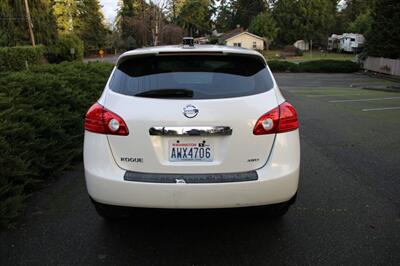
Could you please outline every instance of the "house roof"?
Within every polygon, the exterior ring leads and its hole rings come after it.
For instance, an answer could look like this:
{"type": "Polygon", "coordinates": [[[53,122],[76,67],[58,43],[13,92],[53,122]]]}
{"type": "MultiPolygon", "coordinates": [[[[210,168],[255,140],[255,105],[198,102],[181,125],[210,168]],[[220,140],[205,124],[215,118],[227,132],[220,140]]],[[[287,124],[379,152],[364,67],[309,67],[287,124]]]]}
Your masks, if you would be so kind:
{"type": "Polygon", "coordinates": [[[238,27],[226,33],[219,37],[219,42],[226,42],[224,41],[239,34],[243,32],[244,32],[244,28],[240,27],[238,27]]]}
{"type": "Polygon", "coordinates": [[[228,40],[238,36],[246,34],[247,35],[249,35],[255,38],[265,41],[265,39],[264,38],[257,35],[251,33],[247,31],[245,31],[230,37],[224,40],[227,41],[228,41],[228,40]]]}

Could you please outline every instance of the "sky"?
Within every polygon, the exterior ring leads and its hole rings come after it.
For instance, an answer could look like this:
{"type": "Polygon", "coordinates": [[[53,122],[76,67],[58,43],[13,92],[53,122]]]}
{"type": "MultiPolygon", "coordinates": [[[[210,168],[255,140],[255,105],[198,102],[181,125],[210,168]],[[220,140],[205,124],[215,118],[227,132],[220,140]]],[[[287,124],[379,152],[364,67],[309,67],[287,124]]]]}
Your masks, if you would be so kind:
{"type": "Polygon", "coordinates": [[[102,10],[108,22],[113,23],[116,16],[116,11],[118,7],[118,0],[100,0],[100,4],[103,6],[102,10]]]}

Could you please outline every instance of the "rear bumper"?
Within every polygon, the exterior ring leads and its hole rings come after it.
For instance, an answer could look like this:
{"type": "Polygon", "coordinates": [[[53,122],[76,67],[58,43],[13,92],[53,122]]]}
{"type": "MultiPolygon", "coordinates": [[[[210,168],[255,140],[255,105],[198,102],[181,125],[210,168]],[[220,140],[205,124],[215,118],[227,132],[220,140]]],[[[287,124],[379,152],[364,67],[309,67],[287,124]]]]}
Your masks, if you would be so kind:
{"type": "Polygon", "coordinates": [[[126,171],[118,167],[109,151],[105,152],[104,147],[108,146],[106,137],[89,133],[85,133],[85,144],[84,155],[86,184],[90,197],[97,202],[110,205],[152,208],[182,208],[187,209],[210,208],[226,208],[256,206],[267,205],[289,201],[296,194],[298,187],[300,160],[300,152],[299,135],[298,130],[277,135],[274,146],[269,159],[265,166],[257,170],[258,180],[241,182],[186,184],[162,183],[150,183],[125,181],[124,176],[126,171]]]}

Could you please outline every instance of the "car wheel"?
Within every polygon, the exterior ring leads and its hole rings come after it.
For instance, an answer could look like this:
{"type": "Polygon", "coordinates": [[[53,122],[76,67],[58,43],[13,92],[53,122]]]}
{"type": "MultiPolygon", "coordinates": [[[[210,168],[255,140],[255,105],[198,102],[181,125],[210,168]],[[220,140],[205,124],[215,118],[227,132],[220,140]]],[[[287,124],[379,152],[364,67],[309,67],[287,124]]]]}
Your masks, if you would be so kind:
{"type": "Polygon", "coordinates": [[[288,202],[277,204],[271,206],[267,209],[267,213],[268,217],[275,218],[279,218],[283,216],[288,212],[290,206],[291,205],[288,202]]]}
{"type": "Polygon", "coordinates": [[[271,205],[267,206],[267,210],[266,215],[271,218],[277,218],[277,219],[285,215],[288,211],[291,205],[295,203],[297,198],[297,192],[289,201],[281,203],[271,205]]]}
{"type": "Polygon", "coordinates": [[[112,221],[116,221],[124,219],[129,217],[129,212],[128,214],[127,208],[116,206],[108,205],[100,203],[97,202],[92,199],[92,201],[96,210],[97,214],[103,218],[104,220],[112,222],[112,221]]]}

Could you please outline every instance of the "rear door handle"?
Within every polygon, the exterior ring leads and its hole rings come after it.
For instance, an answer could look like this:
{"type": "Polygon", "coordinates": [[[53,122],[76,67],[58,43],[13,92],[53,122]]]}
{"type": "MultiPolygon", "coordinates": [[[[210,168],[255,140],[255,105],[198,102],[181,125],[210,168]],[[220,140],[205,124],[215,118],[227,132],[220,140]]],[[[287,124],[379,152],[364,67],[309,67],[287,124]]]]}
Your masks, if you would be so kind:
{"type": "Polygon", "coordinates": [[[212,127],[205,126],[201,127],[151,127],[149,130],[149,134],[152,136],[225,136],[232,135],[232,130],[230,127],[222,126],[216,126],[212,127]]]}

